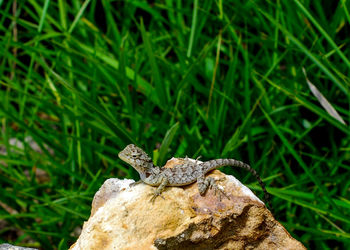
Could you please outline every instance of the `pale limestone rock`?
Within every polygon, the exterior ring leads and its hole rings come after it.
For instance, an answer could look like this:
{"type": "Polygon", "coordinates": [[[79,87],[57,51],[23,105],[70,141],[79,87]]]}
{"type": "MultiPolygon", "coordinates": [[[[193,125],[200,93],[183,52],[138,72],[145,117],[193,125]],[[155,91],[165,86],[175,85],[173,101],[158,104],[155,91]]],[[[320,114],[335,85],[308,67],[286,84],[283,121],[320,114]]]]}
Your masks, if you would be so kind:
{"type": "Polygon", "coordinates": [[[31,248],[16,246],[6,243],[2,243],[4,244],[0,244],[0,250],[38,250],[35,248],[31,248]]]}
{"type": "MultiPolygon", "coordinates": [[[[149,201],[156,188],[143,184],[139,184],[129,188],[130,180],[108,179],[95,195],[92,205],[91,215],[88,221],[84,223],[81,235],[77,241],[70,249],[75,250],[85,249],[207,249],[306,249],[303,245],[292,237],[280,223],[276,221],[264,205],[251,191],[232,176],[227,176],[216,170],[209,175],[215,178],[224,180],[219,182],[230,199],[223,196],[221,202],[211,189],[203,196],[199,196],[196,183],[185,187],[167,187],[162,194],[164,198],[158,197],[153,204],[149,201]]],[[[165,167],[170,167],[182,161],[182,159],[172,159],[165,167]]]]}

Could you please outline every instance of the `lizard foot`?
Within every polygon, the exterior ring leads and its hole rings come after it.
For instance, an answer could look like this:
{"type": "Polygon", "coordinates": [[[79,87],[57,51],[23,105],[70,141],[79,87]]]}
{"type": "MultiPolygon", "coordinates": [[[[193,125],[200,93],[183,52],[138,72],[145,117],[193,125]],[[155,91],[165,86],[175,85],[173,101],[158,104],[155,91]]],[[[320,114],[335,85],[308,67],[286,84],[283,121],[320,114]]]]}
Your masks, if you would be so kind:
{"type": "Polygon", "coordinates": [[[156,190],[153,195],[151,199],[150,198],[150,202],[152,202],[154,204],[155,199],[159,196],[164,199],[164,198],[161,194],[160,192],[156,192],[159,190],[156,190]]]}
{"type": "MultiPolygon", "coordinates": [[[[214,193],[216,196],[218,192],[219,199],[221,202],[222,198],[222,195],[226,197],[229,201],[230,200],[229,196],[224,192],[224,190],[217,185],[215,179],[211,177],[208,177],[209,187],[210,189],[214,189],[214,193]]],[[[224,180],[224,178],[220,178],[219,181],[224,180]]]]}
{"type": "Polygon", "coordinates": [[[184,163],[191,164],[198,164],[198,160],[203,156],[198,156],[195,160],[195,161],[194,163],[192,159],[190,160],[187,155],[185,158],[183,158],[184,163]]]}

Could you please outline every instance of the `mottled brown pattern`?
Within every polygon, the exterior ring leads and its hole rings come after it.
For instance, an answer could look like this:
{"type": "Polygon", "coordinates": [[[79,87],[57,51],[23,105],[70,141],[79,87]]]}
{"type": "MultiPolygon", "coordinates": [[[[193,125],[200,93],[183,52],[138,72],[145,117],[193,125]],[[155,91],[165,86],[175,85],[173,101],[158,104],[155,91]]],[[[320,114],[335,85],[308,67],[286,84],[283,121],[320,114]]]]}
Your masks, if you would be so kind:
{"type": "Polygon", "coordinates": [[[199,163],[200,162],[190,160],[186,158],[183,159],[183,164],[176,165],[170,168],[161,168],[154,166],[150,157],[140,148],[132,144],[131,144],[118,154],[121,159],[129,164],[139,172],[141,181],[149,185],[158,187],[155,192],[151,200],[154,201],[156,197],[161,195],[166,186],[182,186],[197,182],[199,193],[203,196],[208,188],[212,188],[220,194],[220,193],[227,197],[227,195],[215,184],[215,180],[212,178],[206,178],[205,175],[214,169],[224,166],[238,167],[245,169],[255,176],[264,191],[266,201],[269,202],[269,193],[266,191],[265,186],[261,179],[255,170],[248,165],[240,161],[233,159],[216,159],[199,163]]]}

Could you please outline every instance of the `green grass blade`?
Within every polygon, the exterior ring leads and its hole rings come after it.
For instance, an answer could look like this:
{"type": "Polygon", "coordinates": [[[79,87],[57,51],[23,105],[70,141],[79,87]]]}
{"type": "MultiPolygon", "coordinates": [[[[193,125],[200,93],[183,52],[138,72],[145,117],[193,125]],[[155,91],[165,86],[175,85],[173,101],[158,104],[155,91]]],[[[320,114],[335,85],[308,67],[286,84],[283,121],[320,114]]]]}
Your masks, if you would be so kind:
{"type": "Polygon", "coordinates": [[[192,18],[191,30],[189,42],[187,52],[187,57],[190,57],[192,53],[192,48],[194,43],[194,39],[196,28],[197,20],[198,4],[198,0],[194,0],[194,2],[192,18]]]}
{"type": "Polygon", "coordinates": [[[286,137],[285,137],[277,126],[271,118],[265,111],[260,105],[260,107],[261,111],[265,114],[264,115],[272,127],[283,143],[287,148],[292,155],[312,181],[315,183],[318,188],[322,193],[322,194],[326,196],[328,201],[330,201],[335,209],[339,211],[338,207],[336,205],[332,200],[329,193],[324,187],[318,179],[312,172],[299,155],[288,141],[286,137]]]}
{"type": "Polygon", "coordinates": [[[168,152],[170,146],[178,129],[179,129],[179,123],[175,123],[166,133],[163,140],[161,145],[159,149],[159,156],[156,162],[158,166],[159,165],[163,165],[164,161],[165,163],[165,158],[168,152]]]}
{"type": "Polygon", "coordinates": [[[75,28],[77,24],[80,20],[82,16],[85,11],[91,0],[85,0],[76,16],[75,17],[73,22],[68,30],[69,35],[71,33],[72,33],[75,28]]]}
{"type": "Polygon", "coordinates": [[[275,25],[293,42],[305,55],[309,57],[311,61],[312,61],[330,78],[339,88],[342,91],[347,95],[349,95],[349,89],[340,81],[339,80],[316,56],[294,36],[286,29],[281,25],[274,20],[270,15],[260,9],[259,10],[271,23],[275,25]]]}
{"type": "Polygon", "coordinates": [[[299,0],[293,0],[296,4],[299,9],[309,18],[314,25],[320,32],[323,36],[329,43],[334,49],[337,53],[342,59],[349,69],[350,69],[350,62],[346,56],[344,54],[339,48],[333,40],[322,27],[316,20],[312,15],[304,6],[299,0]]]}

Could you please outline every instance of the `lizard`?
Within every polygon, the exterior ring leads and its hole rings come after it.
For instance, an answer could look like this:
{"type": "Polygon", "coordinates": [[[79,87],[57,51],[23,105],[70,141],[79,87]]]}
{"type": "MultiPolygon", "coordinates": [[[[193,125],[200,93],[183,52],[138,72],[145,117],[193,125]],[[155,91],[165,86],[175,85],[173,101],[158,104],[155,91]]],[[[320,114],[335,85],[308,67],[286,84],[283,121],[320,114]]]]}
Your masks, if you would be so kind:
{"type": "Polygon", "coordinates": [[[197,182],[199,194],[203,196],[208,188],[214,188],[215,193],[218,191],[229,199],[225,192],[220,189],[215,182],[214,178],[210,177],[204,177],[207,173],[217,168],[225,166],[237,167],[245,169],[251,173],[258,181],[264,193],[266,202],[270,203],[270,196],[265,187],[265,185],[255,170],[250,166],[244,162],[233,159],[216,159],[198,163],[198,157],[194,162],[186,157],[183,164],[176,165],[171,168],[162,168],[154,165],[151,159],[145,151],[133,144],[129,144],[118,154],[119,158],[133,167],[140,174],[140,181],[130,184],[133,185],[144,182],[149,185],[157,187],[150,201],[153,203],[156,198],[161,195],[161,194],[167,186],[185,186],[197,182]]]}

